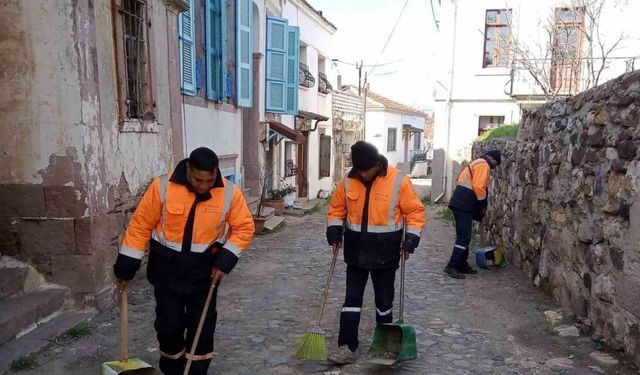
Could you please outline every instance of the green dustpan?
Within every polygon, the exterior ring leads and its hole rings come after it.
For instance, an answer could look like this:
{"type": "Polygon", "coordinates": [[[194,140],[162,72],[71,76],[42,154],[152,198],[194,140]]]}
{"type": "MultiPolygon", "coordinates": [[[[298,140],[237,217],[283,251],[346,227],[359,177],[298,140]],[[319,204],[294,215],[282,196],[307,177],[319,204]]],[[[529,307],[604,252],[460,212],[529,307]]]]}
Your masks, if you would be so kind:
{"type": "Polygon", "coordinates": [[[399,319],[394,323],[380,324],[376,326],[371,344],[365,362],[372,364],[390,366],[398,362],[413,360],[417,358],[417,347],[415,330],[411,325],[405,324],[403,317],[404,308],[404,294],[405,262],[404,255],[401,255],[401,272],[400,295],[400,306],[399,319]]]}

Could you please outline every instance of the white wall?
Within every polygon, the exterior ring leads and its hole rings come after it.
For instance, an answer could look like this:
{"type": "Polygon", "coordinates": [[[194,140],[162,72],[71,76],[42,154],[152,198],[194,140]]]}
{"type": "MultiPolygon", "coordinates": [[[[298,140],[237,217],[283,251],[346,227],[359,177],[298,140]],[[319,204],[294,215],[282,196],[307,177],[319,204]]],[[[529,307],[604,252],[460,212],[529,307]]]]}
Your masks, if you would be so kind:
{"type": "MultiPolygon", "coordinates": [[[[436,48],[441,51],[435,84],[435,107],[434,150],[452,148],[446,157],[448,182],[457,177],[451,175],[454,160],[459,162],[470,158],[470,144],[477,136],[478,116],[504,116],[506,124],[520,121],[519,106],[509,97],[510,83],[510,68],[498,67],[482,68],[484,44],[485,15],[487,9],[513,9],[513,32],[522,41],[528,41],[529,48],[540,57],[544,56],[546,43],[545,26],[554,8],[568,5],[571,1],[561,0],[519,1],[513,0],[486,0],[481,2],[472,0],[457,0],[457,25],[455,39],[455,58],[452,66],[454,38],[454,6],[452,0],[443,0],[438,15],[440,22],[440,32],[436,48]],[[451,131],[447,130],[448,116],[447,99],[452,99],[451,112],[451,131]]],[[[640,12],[640,1],[608,2],[603,12],[600,25],[601,35],[605,44],[610,46],[623,29],[629,36],[611,56],[640,56],[640,25],[637,21],[637,16],[640,12]]],[[[528,74],[516,74],[515,93],[539,93],[528,74]]],[[[604,72],[600,83],[624,73],[624,60],[614,60],[604,72]]],[[[444,167],[434,165],[434,169],[444,167]]]]}
{"type": "Polygon", "coordinates": [[[211,148],[220,158],[231,155],[235,155],[236,181],[238,184],[240,176],[242,163],[242,117],[240,109],[234,113],[214,108],[217,105],[210,101],[207,101],[207,107],[203,107],[185,104],[184,120],[185,136],[185,154],[187,155],[196,148],[202,146],[211,148]]]}
{"type": "MultiPolygon", "coordinates": [[[[309,133],[308,138],[308,181],[309,185],[308,196],[311,200],[316,198],[320,190],[325,191],[332,191],[332,176],[319,179],[319,156],[320,128],[324,129],[326,135],[332,136],[331,94],[325,95],[318,92],[319,79],[318,74],[318,61],[321,56],[325,59],[325,73],[332,77],[329,51],[333,32],[316,14],[306,9],[304,5],[295,0],[289,0],[284,5],[282,12],[282,17],[288,19],[290,26],[299,26],[301,44],[306,50],[305,56],[300,56],[300,62],[306,64],[316,80],[315,85],[310,88],[298,87],[298,108],[302,110],[323,115],[330,119],[321,123],[317,130],[309,133]]],[[[284,171],[284,142],[279,146],[279,154],[281,158],[281,171],[284,171]]],[[[293,127],[293,116],[282,116],[283,122],[289,126],[293,127]]],[[[335,155],[331,154],[331,167],[335,155]]],[[[296,180],[287,178],[287,182],[296,180]]],[[[315,126],[314,120],[311,127],[315,126]]],[[[335,173],[331,168],[331,174],[335,173]]]]}

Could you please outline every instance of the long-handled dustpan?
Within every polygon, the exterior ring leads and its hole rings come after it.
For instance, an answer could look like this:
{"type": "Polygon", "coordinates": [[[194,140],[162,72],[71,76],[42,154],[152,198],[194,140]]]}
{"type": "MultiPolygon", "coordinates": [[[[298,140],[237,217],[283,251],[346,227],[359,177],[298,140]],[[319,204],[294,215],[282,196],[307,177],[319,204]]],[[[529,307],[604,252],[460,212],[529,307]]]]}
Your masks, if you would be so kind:
{"type": "MultiPolygon", "coordinates": [[[[405,324],[403,317],[404,309],[404,292],[405,270],[405,259],[403,253],[401,259],[400,307],[399,318],[395,323],[380,324],[376,326],[374,333],[372,342],[367,355],[366,363],[390,366],[398,362],[412,360],[417,358],[417,347],[415,330],[411,325],[405,324]]],[[[403,242],[404,240],[404,229],[403,231],[403,242]]]]}
{"type": "Polygon", "coordinates": [[[128,358],[128,311],[127,286],[125,286],[120,294],[120,334],[119,338],[120,356],[120,360],[107,362],[103,363],[101,369],[100,375],[154,375],[160,373],[147,363],[137,358],[128,358]]]}

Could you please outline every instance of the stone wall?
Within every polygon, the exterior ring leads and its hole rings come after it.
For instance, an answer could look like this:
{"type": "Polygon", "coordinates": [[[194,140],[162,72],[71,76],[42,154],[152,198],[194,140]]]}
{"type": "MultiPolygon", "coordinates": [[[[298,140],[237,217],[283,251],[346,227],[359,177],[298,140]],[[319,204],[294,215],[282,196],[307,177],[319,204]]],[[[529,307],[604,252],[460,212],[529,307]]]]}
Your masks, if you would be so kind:
{"type": "Polygon", "coordinates": [[[490,189],[489,210],[482,226],[483,241],[504,244],[513,263],[525,271],[534,283],[550,293],[560,305],[570,308],[600,335],[604,336],[609,347],[626,350],[640,365],[640,157],[638,151],[640,144],[640,70],[622,76],[570,99],[547,104],[536,111],[524,114],[517,140],[498,140],[476,143],[473,155],[480,155],[487,149],[498,148],[503,151],[503,163],[496,171],[490,189]]]}

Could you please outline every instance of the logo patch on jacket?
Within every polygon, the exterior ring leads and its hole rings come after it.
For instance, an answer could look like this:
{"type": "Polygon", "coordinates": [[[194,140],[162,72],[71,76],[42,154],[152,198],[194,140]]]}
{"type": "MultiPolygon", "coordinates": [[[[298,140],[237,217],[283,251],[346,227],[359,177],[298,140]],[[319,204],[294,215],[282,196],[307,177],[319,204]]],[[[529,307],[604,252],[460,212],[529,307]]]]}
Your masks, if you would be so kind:
{"type": "Polygon", "coordinates": [[[216,203],[204,203],[200,206],[202,207],[202,212],[205,213],[215,213],[220,212],[220,205],[216,203]]]}
{"type": "Polygon", "coordinates": [[[375,193],[374,200],[386,202],[390,200],[390,198],[389,194],[383,193],[375,193]]]}

